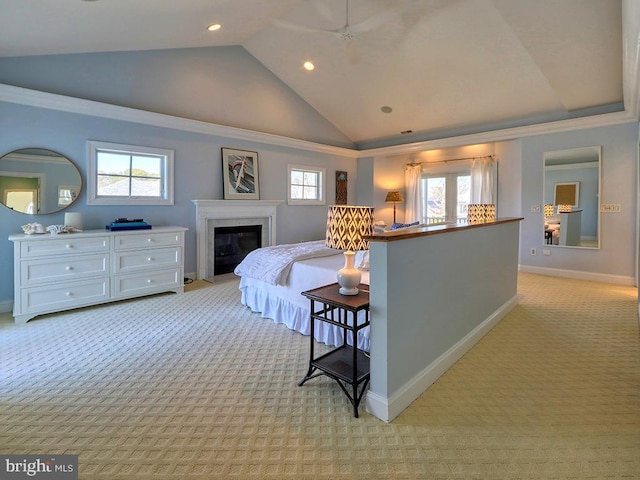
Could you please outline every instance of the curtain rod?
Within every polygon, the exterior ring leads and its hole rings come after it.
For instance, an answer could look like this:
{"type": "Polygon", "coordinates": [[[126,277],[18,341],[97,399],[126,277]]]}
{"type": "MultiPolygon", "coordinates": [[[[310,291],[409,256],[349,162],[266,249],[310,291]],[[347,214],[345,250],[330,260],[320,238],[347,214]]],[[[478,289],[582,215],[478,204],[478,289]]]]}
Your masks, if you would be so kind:
{"type": "Polygon", "coordinates": [[[473,157],[468,157],[444,160],[428,162],[429,161],[422,162],[418,162],[408,163],[405,165],[416,165],[429,164],[444,163],[460,161],[480,159],[487,158],[494,158],[493,154],[489,155],[488,155],[473,157]]]}

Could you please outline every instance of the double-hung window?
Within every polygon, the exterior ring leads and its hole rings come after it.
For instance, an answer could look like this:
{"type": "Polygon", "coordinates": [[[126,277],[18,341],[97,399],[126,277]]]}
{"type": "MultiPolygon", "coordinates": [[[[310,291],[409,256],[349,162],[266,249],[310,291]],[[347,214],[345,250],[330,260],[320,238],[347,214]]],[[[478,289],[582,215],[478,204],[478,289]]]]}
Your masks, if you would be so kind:
{"type": "Polygon", "coordinates": [[[88,204],[93,205],[173,205],[173,163],[174,155],[173,150],[100,142],[88,141],[88,204]]]}
{"type": "Polygon", "coordinates": [[[325,205],[324,182],[325,168],[306,166],[288,165],[288,204],[293,205],[325,205]]]}

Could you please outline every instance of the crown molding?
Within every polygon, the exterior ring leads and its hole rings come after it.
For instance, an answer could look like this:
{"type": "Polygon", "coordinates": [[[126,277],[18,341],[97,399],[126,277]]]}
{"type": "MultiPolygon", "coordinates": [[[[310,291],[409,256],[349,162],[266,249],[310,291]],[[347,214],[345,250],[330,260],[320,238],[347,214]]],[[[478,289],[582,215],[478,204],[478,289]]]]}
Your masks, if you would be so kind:
{"type": "MultiPolygon", "coordinates": [[[[635,75],[625,75],[625,78],[632,77],[631,84],[635,78],[635,93],[630,98],[629,110],[592,116],[470,134],[384,147],[362,150],[339,147],[249,130],[136,109],[29,89],[4,84],[0,84],[0,101],[91,116],[223,137],[239,140],[345,157],[353,159],[380,156],[396,156],[430,150],[512,140],[519,138],[584,129],[638,122],[638,73],[636,64],[635,75]]],[[[637,63],[638,57],[638,42],[636,42],[635,57],[637,63]]],[[[628,100],[625,96],[625,108],[628,100]]]]}
{"type": "Polygon", "coordinates": [[[637,119],[640,115],[640,3],[636,0],[622,0],[623,62],[623,94],[625,110],[637,119]]]}
{"type": "Polygon", "coordinates": [[[637,117],[625,111],[596,115],[587,117],[543,123],[526,126],[509,128],[472,134],[437,139],[394,146],[384,147],[360,151],[362,157],[381,156],[392,156],[419,152],[436,149],[465,146],[512,140],[519,138],[578,130],[583,129],[610,126],[638,122],[637,117]]]}
{"type": "Polygon", "coordinates": [[[0,101],[97,117],[143,124],[153,126],[224,137],[244,141],[260,143],[282,147],[353,158],[358,158],[359,154],[357,150],[312,142],[293,138],[232,127],[126,107],[50,93],[4,84],[0,84],[0,101]]]}

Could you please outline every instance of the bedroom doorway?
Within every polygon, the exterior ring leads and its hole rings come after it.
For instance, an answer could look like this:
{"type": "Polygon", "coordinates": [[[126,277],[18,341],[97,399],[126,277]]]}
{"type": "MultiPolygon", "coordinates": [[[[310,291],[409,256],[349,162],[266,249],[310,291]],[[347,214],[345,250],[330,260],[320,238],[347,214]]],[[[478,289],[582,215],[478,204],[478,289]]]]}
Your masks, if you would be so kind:
{"type": "Polygon", "coordinates": [[[251,251],[262,247],[262,225],[245,225],[241,226],[216,227],[214,230],[214,276],[216,276],[233,272],[235,268],[245,257],[251,251]]]}

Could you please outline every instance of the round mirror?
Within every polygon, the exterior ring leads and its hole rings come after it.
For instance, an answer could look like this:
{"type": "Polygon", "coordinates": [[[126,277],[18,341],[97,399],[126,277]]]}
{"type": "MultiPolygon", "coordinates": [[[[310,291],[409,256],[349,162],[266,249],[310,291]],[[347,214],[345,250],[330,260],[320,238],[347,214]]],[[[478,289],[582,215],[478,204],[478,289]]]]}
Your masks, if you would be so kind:
{"type": "Polygon", "coordinates": [[[76,167],[69,159],[58,153],[50,150],[38,148],[27,148],[13,151],[0,158],[0,200],[4,205],[12,210],[28,214],[50,214],[61,210],[72,204],[79,196],[82,185],[82,181],[80,173],[76,167]]]}

